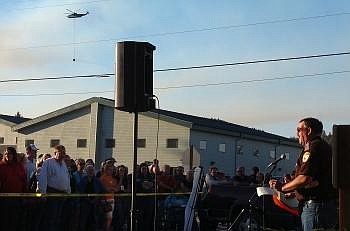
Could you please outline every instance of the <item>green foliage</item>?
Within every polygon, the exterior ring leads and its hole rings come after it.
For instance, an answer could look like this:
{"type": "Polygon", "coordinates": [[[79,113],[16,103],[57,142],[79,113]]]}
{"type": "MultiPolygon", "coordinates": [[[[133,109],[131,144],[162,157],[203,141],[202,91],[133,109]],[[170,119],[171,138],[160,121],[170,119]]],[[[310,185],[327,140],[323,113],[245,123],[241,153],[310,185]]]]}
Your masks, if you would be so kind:
{"type": "MultiPolygon", "coordinates": [[[[332,145],[333,141],[333,136],[329,131],[328,135],[326,134],[324,130],[323,131],[321,137],[323,139],[329,144],[332,145]]],[[[289,138],[291,141],[295,141],[298,142],[298,138],[296,137],[291,137],[289,138]]]]}
{"type": "Polygon", "coordinates": [[[329,131],[328,136],[325,132],[324,130],[321,136],[323,140],[324,139],[327,143],[329,143],[331,146],[333,142],[333,136],[329,131]]]}

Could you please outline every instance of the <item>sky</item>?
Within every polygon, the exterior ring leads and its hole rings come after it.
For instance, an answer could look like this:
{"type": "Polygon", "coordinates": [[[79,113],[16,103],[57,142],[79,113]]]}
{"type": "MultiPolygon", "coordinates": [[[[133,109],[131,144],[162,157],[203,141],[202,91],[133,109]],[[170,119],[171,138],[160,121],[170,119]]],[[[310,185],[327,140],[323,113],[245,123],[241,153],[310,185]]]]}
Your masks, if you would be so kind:
{"type": "MultiPolygon", "coordinates": [[[[344,0],[335,1],[317,0],[272,1],[230,0],[216,1],[204,0],[198,1],[142,0],[74,0],[70,1],[46,0],[2,0],[0,5],[0,114],[15,115],[18,111],[25,117],[33,118],[92,97],[104,97],[114,99],[115,80],[114,76],[109,77],[17,82],[1,82],[7,80],[115,73],[115,43],[125,41],[146,41],[157,47],[154,53],[154,70],[161,69],[230,63],[346,52],[350,52],[350,1],[344,0]],[[67,18],[67,9],[80,13],[90,12],[86,16],[76,19],[67,18]]],[[[331,131],[334,124],[350,124],[350,54],[329,57],[187,70],[160,72],[154,72],[154,93],[161,100],[159,108],[203,117],[219,119],[288,137],[295,136],[296,123],[302,118],[312,116],[322,120],[327,133],[331,131]],[[220,85],[209,84],[225,83],[220,85]]]]}

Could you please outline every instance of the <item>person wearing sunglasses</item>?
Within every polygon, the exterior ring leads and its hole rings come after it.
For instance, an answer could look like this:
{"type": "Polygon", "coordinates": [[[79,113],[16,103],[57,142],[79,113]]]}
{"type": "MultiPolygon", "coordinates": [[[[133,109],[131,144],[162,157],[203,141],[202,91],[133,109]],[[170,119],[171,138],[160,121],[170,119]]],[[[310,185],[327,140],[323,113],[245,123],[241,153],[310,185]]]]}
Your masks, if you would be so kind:
{"type": "Polygon", "coordinates": [[[317,229],[330,229],[336,227],[337,219],[336,191],[332,185],[332,150],[330,145],[320,137],[323,131],[323,125],[321,121],[315,118],[308,117],[299,121],[297,128],[297,135],[299,142],[302,147],[302,151],[297,161],[296,168],[295,178],[282,186],[277,180],[270,180],[270,187],[274,188],[285,193],[295,192],[297,198],[299,202],[300,215],[303,230],[306,231],[317,229]]]}

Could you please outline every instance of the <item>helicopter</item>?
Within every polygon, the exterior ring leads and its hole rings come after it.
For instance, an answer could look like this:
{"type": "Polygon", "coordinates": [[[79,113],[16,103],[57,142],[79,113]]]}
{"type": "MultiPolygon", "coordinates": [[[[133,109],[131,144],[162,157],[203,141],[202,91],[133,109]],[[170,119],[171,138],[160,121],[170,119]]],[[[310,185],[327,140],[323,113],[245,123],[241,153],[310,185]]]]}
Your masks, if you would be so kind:
{"type": "Polygon", "coordinates": [[[67,12],[68,16],[67,14],[67,18],[78,18],[88,15],[86,14],[90,14],[89,13],[87,10],[86,13],[80,13],[74,12],[68,9],[65,9],[70,12],[67,12]]]}

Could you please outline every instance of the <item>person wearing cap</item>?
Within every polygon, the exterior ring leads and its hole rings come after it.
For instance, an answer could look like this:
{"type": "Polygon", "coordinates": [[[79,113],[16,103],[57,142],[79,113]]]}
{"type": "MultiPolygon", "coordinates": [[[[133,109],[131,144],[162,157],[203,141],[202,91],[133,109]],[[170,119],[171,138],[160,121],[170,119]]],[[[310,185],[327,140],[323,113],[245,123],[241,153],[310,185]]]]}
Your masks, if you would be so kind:
{"type": "Polygon", "coordinates": [[[30,181],[30,178],[34,173],[36,169],[36,162],[37,152],[39,149],[33,144],[29,144],[26,148],[26,157],[25,168],[27,176],[27,181],[28,185],[30,181]]]}
{"type": "Polygon", "coordinates": [[[115,166],[113,165],[117,162],[116,161],[113,157],[109,157],[111,158],[108,158],[101,162],[100,167],[100,168],[96,173],[96,177],[100,178],[103,174],[103,172],[105,168],[106,165],[113,166],[115,166]]]}
{"type": "MultiPolygon", "coordinates": [[[[37,184],[37,159],[42,159],[37,157],[37,152],[39,149],[33,144],[29,144],[26,148],[24,163],[24,167],[26,172],[27,184],[27,191],[31,193],[36,192],[37,184]]],[[[36,230],[35,227],[38,227],[39,220],[41,215],[37,215],[42,213],[40,206],[41,206],[39,200],[36,198],[25,198],[23,205],[23,211],[24,215],[23,216],[25,221],[28,226],[33,228],[27,230],[36,230]]]]}
{"type": "Polygon", "coordinates": [[[109,159],[108,157],[105,161],[106,164],[109,165],[114,165],[116,162],[115,158],[111,157],[109,159]]]}

